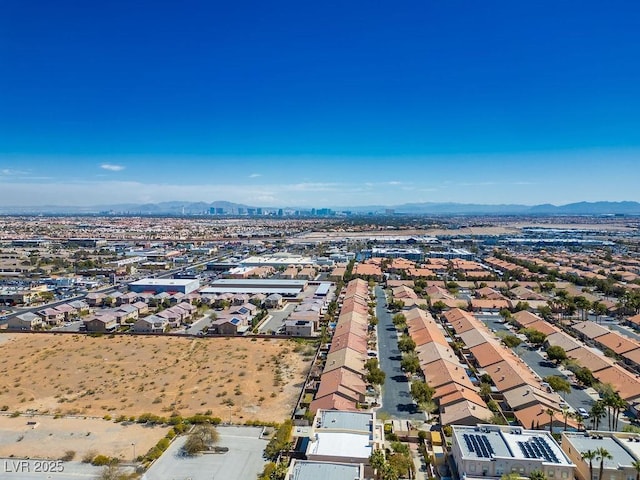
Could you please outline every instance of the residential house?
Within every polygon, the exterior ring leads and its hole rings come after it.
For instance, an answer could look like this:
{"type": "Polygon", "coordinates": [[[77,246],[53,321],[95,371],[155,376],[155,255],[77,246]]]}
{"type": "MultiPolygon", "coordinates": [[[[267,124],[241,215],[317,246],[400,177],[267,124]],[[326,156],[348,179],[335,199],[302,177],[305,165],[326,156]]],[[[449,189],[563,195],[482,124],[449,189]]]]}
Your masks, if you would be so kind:
{"type": "Polygon", "coordinates": [[[294,336],[301,337],[310,337],[315,335],[314,321],[303,320],[286,320],[284,323],[284,335],[294,336]]]}
{"type": "Polygon", "coordinates": [[[135,302],[132,306],[136,308],[138,310],[138,314],[139,316],[143,316],[149,313],[149,308],[148,304],[142,301],[137,301],[139,302],[135,302]]]}
{"type": "Polygon", "coordinates": [[[94,307],[101,306],[103,303],[105,296],[105,294],[92,292],[93,293],[88,293],[85,298],[86,303],[91,307],[94,307]]]}
{"type": "Polygon", "coordinates": [[[266,308],[281,308],[283,303],[283,299],[282,295],[275,293],[267,296],[264,301],[264,304],[266,308]]]}
{"type": "Polygon", "coordinates": [[[241,333],[247,329],[247,326],[243,319],[236,317],[226,317],[222,318],[219,318],[213,321],[209,329],[209,334],[232,335],[236,335],[241,333]]]}
{"type": "Polygon", "coordinates": [[[129,305],[134,303],[138,300],[139,296],[139,294],[134,292],[129,292],[121,295],[116,298],[116,305],[120,306],[121,305],[129,305]]]}
{"type": "Polygon", "coordinates": [[[139,317],[139,312],[138,308],[133,305],[124,304],[112,311],[113,314],[119,324],[131,323],[139,317]]]}
{"type": "Polygon", "coordinates": [[[52,326],[56,326],[61,324],[65,320],[65,313],[54,308],[47,308],[37,312],[41,317],[45,323],[52,326]]]}
{"type": "Polygon", "coordinates": [[[115,331],[118,326],[118,322],[116,316],[107,312],[106,314],[94,316],[83,321],[87,332],[99,332],[103,333],[115,331]]]}
{"type": "Polygon", "coordinates": [[[69,304],[61,304],[54,308],[57,310],[63,313],[64,315],[64,321],[68,321],[78,316],[78,310],[74,307],[69,304]]]}
{"type": "Polygon", "coordinates": [[[34,330],[42,328],[43,322],[42,317],[31,312],[27,312],[10,318],[7,323],[7,328],[10,330],[34,330]]]}
{"type": "Polygon", "coordinates": [[[138,333],[163,333],[167,327],[168,323],[166,319],[156,315],[152,315],[147,317],[137,319],[132,327],[132,331],[138,333]]]}

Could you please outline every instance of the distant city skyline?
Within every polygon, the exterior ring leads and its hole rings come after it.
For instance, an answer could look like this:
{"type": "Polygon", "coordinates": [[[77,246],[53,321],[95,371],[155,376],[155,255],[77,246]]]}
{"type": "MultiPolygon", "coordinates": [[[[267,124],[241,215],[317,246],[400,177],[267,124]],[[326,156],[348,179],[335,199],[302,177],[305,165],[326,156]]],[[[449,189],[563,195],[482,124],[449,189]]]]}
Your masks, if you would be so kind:
{"type": "Polygon", "coordinates": [[[639,6],[629,2],[542,2],[532,5],[509,1],[471,2],[408,2],[403,5],[365,2],[306,4],[300,2],[219,4],[211,1],[186,5],[115,1],[102,4],[35,0],[2,6],[0,31],[0,205],[72,205],[223,200],[257,206],[332,207],[434,202],[497,204],[564,204],[582,201],[640,201],[640,77],[639,6]]]}

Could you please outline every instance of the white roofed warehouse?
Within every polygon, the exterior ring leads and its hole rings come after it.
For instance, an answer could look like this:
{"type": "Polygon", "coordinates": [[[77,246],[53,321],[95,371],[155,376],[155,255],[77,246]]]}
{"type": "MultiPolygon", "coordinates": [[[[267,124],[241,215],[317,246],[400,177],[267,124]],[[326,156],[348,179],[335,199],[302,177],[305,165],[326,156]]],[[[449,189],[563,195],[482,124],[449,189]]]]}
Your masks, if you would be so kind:
{"type": "Polygon", "coordinates": [[[197,290],[200,288],[200,283],[198,279],[172,279],[150,278],[146,278],[128,284],[130,291],[138,293],[147,292],[152,292],[156,294],[163,292],[170,293],[179,293],[188,294],[197,290]]]}

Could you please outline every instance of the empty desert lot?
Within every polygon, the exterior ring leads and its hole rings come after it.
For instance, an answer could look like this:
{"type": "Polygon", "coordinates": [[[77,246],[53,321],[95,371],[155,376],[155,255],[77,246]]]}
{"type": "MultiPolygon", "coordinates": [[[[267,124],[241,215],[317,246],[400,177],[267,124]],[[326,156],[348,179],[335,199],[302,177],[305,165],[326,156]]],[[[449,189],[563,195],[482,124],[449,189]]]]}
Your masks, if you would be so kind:
{"type": "Polygon", "coordinates": [[[0,406],[9,412],[30,410],[39,413],[97,416],[136,416],[147,412],[162,416],[178,413],[183,416],[210,411],[212,415],[240,423],[250,420],[281,421],[290,416],[310,363],[312,350],[310,346],[299,347],[292,340],[233,338],[210,338],[196,339],[169,337],[117,336],[92,337],[84,335],[40,334],[0,334],[0,406]]]}

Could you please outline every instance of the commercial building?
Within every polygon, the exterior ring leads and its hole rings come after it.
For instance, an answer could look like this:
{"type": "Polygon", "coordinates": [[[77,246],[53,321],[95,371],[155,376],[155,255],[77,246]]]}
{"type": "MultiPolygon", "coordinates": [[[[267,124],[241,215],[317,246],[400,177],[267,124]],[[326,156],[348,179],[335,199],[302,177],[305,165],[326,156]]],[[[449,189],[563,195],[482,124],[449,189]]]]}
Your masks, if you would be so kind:
{"type": "Polygon", "coordinates": [[[371,257],[376,258],[404,258],[409,260],[418,261],[422,261],[424,257],[424,254],[421,249],[417,248],[372,248],[369,252],[371,257]]]}
{"type": "Polygon", "coordinates": [[[200,293],[204,295],[227,293],[236,294],[252,294],[261,293],[267,295],[274,294],[278,294],[284,297],[294,297],[301,293],[308,285],[308,281],[304,280],[272,279],[218,279],[211,283],[210,287],[202,289],[200,293]]]}
{"type": "Polygon", "coordinates": [[[270,266],[275,268],[282,267],[286,267],[292,265],[307,266],[311,266],[315,264],[315,262],[312,258],[283,252],[270,255],[254,256],[245,259],[240,262],[241,265],[246,266],[270,266]]]}
{"type": "Polygon", "coordinates": [[[140,293],[145,292],[162,293],[160,292],[175,293],[179,293],[188,294],[197,290],[200,286],[199,279],[172,279],[150,278],[146,278],[130,283],[128,288],[133,292],[140,293]]]}
{"type": "Polygon", "coordinates": [[[331,462],[318,462],[293,459],[287,473],[286,480],[363,480],[364,478],[364,465],[360,464],[356,465],[343,463],[331,462]]]}
{"type": "Polygon", "coordinates": [[[460,477],[468,480],[478,478],[499,478],[506,474],[515,473],[527,478],[533,471],[542,471],[547,479],[573,480],[575,465],[555,441],[549,432],[538,430],[526,430],[520,427],[491,425],[465,426],[454,426],[451,452],[460,477]]]}
{"type": "Polygon", "coordinates": [[[636,480],[638,471],[634,468],[634,462],[640,462],[640,436],[636,433],[608,432],[593,432],[562,432],[562,450],[576,466],[576,477],[580,480],[595,480],[600,477],[599,466],[600,461],[598,457],[592,460],[593,466],[593,479],[590,478],[589,461],[582,458],[582,454],[589,451],[594,452],[604,448],[612,458],[603,458],[603,473],[601,478],[609,480],[636,480]]]}

